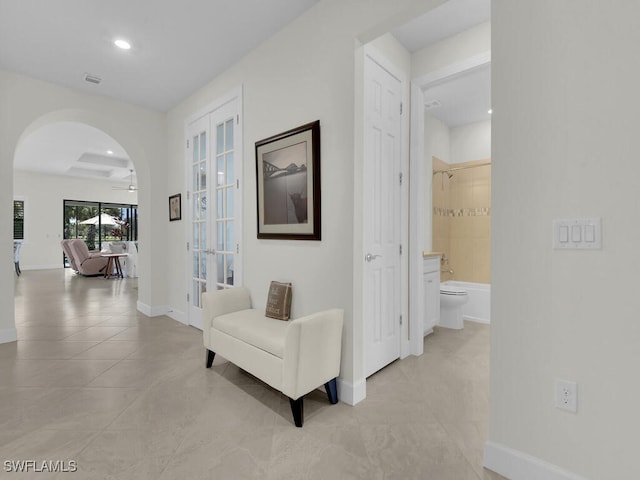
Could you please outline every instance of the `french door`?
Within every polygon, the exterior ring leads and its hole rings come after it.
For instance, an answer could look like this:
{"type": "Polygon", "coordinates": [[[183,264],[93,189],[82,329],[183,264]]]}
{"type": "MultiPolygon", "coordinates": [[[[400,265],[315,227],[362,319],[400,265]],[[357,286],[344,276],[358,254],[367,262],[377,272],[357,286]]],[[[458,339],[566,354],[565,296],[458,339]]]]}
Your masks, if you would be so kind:
{"type": "Polygon", "coordinates": [[[189,124],[187,128],[187,155],[189,186],[187,192],[188,227],[187,256],[189,290],[187,295],[189,324],[202,328],[202,294],[207,291],[232,287],[241,284],[241,199],[242,171],[240,109],[240,98],[234,98],[189,124]]]}

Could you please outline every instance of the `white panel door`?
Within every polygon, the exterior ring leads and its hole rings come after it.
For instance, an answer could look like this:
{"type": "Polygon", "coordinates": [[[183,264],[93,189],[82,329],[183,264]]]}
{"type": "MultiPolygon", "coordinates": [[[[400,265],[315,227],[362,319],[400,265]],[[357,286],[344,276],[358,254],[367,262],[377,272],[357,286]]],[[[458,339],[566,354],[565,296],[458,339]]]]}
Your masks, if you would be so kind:
{"type": "Polygon", "coordinates": [[[367,55],[365,59],[364,181],[364,290],[363,294],[365,322],[365,376],[369,376],[400,357],[401,270],[401,192],[400,188],[401,138],[401,102],[402,82],[367,55]]]}

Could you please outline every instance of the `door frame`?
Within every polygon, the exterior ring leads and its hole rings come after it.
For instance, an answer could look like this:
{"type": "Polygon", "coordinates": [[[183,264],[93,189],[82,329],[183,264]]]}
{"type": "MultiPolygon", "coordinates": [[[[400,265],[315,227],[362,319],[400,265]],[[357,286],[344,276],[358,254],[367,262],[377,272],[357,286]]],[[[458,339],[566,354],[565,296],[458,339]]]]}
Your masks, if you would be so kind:
{"type": "Polygon", "coordinates": [[[487,51],[411,80],[411,107],[410,168],[411,174],[409,180],[410,198],[409,245],[409,274],[410,316],[411,320],[409,350],[412,355],[422,355],[424,347],[422,325],[425,313],[423,293],[423,252],[432,250],[432,239],[430,235],[425,241],[425,232],[432,230],[432,177],[430,169],[426,169],[425,146],[425,127],[424,90],[436,85],[490,64],[491,60],[491,52],[487,51]]]}
{"type": "MultiPolygon", "coordinates": [[[[237,156],[239,168],[236,175],[240,180],[238,184],[238,195],[236,195],[234,207],[240,213],[240,221],[234,223],[234,234],[237,242],[240,246],[239,253],[235,258],[234,266],[238,273],[234,278],[238,285],[242,285],[243,271],[243,223],[242,219],[243,213],[244,160],[243,151],[244,147],[243,138],[243,86],[240,85],[196,112],[187,117],[184,123],[183,145],[184,163],[184,192],[190,192],[191,170],[191,160],[187,143],[190,138],[190,125],[203,117],[214,113],[232,102],[237,102],[237,110],[239,118],[235,125],[237,128],[235,133],[238,137],[238,145],[237,156]]],[[[186,290],[184,297],[185,313],[185,324],[201,329],[201,326],[192,323],[190,312],[190,301],[187,296],[191,290],[192,275],[191,266],[192,259],[190,250],[187,246],[191,236],[191,228],[192,212],[190,206],[191,199],[185,195],[185,201],[183,201],[184,237],[184,248],[185,268],[184,275],[186,290]]],[[[210,131],[208,143],[210,153],[212,144],[212,137],[210,131]]]]}
{"type": "MultiPolygon", "coordinates": [[[[407,79],[406,74],[376,48],[372,45],[366,43],[362,50],[362,87],[365,88],[366,82],[364,64],[368,57],[400,81],[403,112],[400,117],[400,171],[403,176],[403,181],[400,187],[400,241],[404,252],[400,257],[400,313],[403,319],[400,329],[400,341],[399,350],[401,359],[409,355],[409,284],[408,280],[409,244],[409,152],[407,147],[409,143],[409,96],[407,86],[407,79]]],[[[364,322],[365,300],[364,293],[366,276],[364,258],[366,243],[364,236],[364,225],[361,225],[361,240],[354,251],[354,260],[356,267],[356,277],[359,287],[354,293],[359,294],[360,300],[356,313],[359,309],[359,316],[362,320],[362,344],[360,348],[362,369],[361,374],[362,381],[354,385],[354,399],[356,403],[366,397],[366,380],[364,372],[366,343],[364,322]]],[[[360,196],[360,203],[364,209],[364,188],[362,177],[364,170],[364,156],[362,165],[358,174],[360,186],[353,191],[360,196]]],[[[361,144],[362,152],[364,152],[364,110],[367,99],[363,97],[362,112],[363,117],[361,144]]],[[[359,298],[354,294],[354,300],[359,298]]]]}

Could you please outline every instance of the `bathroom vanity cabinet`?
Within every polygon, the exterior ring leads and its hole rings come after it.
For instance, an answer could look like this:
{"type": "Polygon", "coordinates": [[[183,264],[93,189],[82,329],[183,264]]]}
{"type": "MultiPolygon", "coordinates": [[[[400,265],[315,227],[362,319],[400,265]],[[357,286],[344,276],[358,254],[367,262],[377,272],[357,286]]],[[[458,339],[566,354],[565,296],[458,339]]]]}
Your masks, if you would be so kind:
{"type": "Polygon", "coordinates": [[[438,324],[440,316],[440,254],[425,254],[423,262],[424,294],[424,310],[425,314],[424,321],[424,334],[426,335],[432,332],[434,326],[438,324]]]}

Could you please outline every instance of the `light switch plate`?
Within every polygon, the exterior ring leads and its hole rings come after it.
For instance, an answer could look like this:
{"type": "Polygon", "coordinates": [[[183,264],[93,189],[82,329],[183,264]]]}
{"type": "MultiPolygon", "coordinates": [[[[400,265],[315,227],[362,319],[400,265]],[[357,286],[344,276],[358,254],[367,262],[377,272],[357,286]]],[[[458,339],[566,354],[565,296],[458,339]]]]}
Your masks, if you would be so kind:
{"type": "Polygon", "coordinates": [[[573,249],[580,249],[595,250],[602,249],[602,222],[601,218],[585,218],[583,219],[557,219],[553,221],[553,248],[558,250],[573,249]]]}

